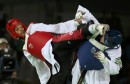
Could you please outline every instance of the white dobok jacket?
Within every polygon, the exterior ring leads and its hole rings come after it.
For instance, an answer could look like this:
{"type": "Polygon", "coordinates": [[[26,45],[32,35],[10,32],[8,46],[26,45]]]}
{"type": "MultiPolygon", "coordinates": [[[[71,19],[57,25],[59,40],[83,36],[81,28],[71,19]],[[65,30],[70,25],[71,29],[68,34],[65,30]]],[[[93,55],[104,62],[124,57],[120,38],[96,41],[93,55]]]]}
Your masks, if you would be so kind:
{"type": "MultiPolygon", "coordinates": [[[[29,26],[26,32],[25,39],[25,43],[23,47],[23,50],[24,54],[31,64],[35,67],[40,80],[40,83],[42,84],[46,84],[48,81],[51,75],[51,73],[52,72],[54,74],[58,73],[57,72],[54,66],[55,65],[59,72],[60,68],[60,66],[58,62],[54,59],[54,55],[52,53],[52,49],[53,51],[51,43],[52,39],[48,40],[44,46],[41,50],[41,53],[44,57],[52,66],[52,71],[51,71],[50,70],[50,69],[47,64],[43,61],[31,55],[32,54],[28,52],[27,48],[28,44],[28,40],[29,36],[34,34],[34,33],[38,31],[43,32],[41,31],[48,32],[56,33],[60,34],[65,33],[76,30],[77,28],[77,26],[74,20],[70,20],[70,21],[58,23],[59,24],[49,24],[49,25],[41,23],[31,24],[29,26]]],[[[85,19],[89,20],[90,19],[94,20],[97,24],[98,23],[95,17],[87,10],[84,10],[88,12],[84,15],[85,19]],[[88,16],[85,17],[85,16],[86,15],[88,16]]],[[[83,9],[80,5],[78,8],[78,9],[82,10],[83,9]]]]}
{"type": "MultiPolygon", "coordinates": [[[[121,55],[122,51],[121,53],[121,47],[120,47],[116,49],[106,50],[106,52],[110,58],[112,60],[106,59],[104,63],[102,63],[102,64],[104,68],[100,70],[88,70],[82,83],[83,84],[109,84],[110,82],[110,75],[120,74],[119,73],[120,68],[121,70],[122,64],[120,59],[121,55]]],[[[80,77],[81,73],[81,67],[79,63],[79,62],[78,58],[77,60],[74,67],[73,66],[72,73],[73,77],[72,80],[72,84],[77,84],[78,81],[80,77]]]]}
{"type": "MultiPolygon", "coordinates": [[[[103,66],[104,68],[100,70],[88,70],[82,83],[83,84],[109,84],[110,80],[110,75],[113,75],[118,74],[120,69],[121,69],[122,65],[121,61],[120,59],[122,51],[120,46],[119,48],[115,49],[107,50],[106,52],[110,58],[112,60],[107,59],[103,64],[103,66]],[[117,64],[118,63],[120,64],[117,64]]],[[[81,67],[79,63],[79,62],[78,58],[72,70],[72,76],[73,76],[72,80],[72,84],[77,84],[78,81],[80,77],[81,73],[81,67]]],[[[79,5],[78,10],[80,10],[84,12],[87,12],[85,13],[83,18],[87,21],[92,20],[90,19],[94,20],[94,23],[99,24],[99,23],[94,16],[89,14],[90,12],[85,8],[79,5]]]]}

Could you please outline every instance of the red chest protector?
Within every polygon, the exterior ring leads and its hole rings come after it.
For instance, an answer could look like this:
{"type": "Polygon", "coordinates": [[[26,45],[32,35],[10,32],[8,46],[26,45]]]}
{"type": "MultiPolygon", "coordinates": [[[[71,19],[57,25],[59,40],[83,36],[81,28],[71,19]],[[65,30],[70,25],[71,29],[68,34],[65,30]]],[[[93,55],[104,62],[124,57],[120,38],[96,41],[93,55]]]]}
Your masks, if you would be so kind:
{"type": "Polygon", "coordinates": [[[35,32],[34,34],[30,35],[29,34],[27,45],[27,49],[29,53],[30,53],[37,58],[41,59],[41,60],[45,61],[45,60],[41,52],[41,50],[45,45],[48,41],[49,40],[54,36],[50,33],[46,32],[35,32]]]}

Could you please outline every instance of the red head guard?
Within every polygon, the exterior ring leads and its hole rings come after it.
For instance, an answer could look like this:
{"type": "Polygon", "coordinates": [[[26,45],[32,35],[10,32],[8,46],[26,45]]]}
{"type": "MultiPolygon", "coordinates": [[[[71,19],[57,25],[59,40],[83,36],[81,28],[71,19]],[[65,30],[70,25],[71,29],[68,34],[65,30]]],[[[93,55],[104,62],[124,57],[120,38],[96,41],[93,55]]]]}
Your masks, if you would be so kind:
{"type": "Polygon", "coordinates": [[[27,27],[21,22],[20,21],[19,19],[10,19],[12,20],[8,21],[7,25],[6,23],[6,28],[9,33],[11,36],[12,37],[15,39],[20,38],[24,38],[24,37],[16,33],[14,30],[19,23],[24,29],[26,32],[27,27]]]}

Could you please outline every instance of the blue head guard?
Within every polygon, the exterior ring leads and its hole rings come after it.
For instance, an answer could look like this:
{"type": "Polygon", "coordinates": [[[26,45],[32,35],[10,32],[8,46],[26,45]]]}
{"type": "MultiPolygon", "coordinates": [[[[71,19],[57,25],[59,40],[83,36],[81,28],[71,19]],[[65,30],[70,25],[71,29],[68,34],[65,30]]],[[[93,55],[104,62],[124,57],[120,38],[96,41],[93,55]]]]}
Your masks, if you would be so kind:
{"type": "Polygon", "coordinates": [[[119,31],[115,30],[111,30],[107,32],[106,33],[104,40],[104,45],[109,46],[107,47],[113,48],[118,45],[122,43],[123,37],[122,39],[122,35],[119,31]]]}

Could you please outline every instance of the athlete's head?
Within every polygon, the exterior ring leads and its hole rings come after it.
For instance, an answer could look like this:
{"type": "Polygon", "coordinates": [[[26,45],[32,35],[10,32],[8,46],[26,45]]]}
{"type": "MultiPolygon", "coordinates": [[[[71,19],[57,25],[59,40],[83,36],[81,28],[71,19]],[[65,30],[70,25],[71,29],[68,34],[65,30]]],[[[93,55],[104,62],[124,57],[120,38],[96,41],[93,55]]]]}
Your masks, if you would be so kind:
{"type": "Polygon", "coordinates": [[[104,45],[109,46],[107,47],[113,48],[118,45],[122,43],[123,40],[122,35],[119,31],[115,30],[111,30],[107,32],[106,33],[104,39],[104,45]]]}
{"type": "Polygon", "coordinates": [[[11,21],[10,19],[6,25],[6,28],[9,33],[11,36],[12,37],[15,39],[22,38],[24,38],[26,29],[27,29],[25,25],[18,19],[11,19],[11,21]]]}

